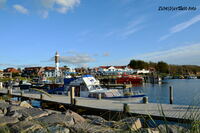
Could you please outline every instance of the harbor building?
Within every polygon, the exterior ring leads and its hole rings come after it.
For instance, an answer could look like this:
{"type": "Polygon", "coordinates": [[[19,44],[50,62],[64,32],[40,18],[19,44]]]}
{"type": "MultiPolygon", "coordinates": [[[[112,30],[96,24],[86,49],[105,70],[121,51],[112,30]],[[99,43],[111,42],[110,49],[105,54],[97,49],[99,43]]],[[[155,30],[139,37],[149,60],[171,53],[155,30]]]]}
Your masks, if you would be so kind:
{"type": "Polygon", "coordinates": [[[42,71],[43,73],[44,69],[43,67],[28,67],[24,68],[24,69],[22,73],[22,76],[27,77],[38,77],[42,76],[42,71]]]}

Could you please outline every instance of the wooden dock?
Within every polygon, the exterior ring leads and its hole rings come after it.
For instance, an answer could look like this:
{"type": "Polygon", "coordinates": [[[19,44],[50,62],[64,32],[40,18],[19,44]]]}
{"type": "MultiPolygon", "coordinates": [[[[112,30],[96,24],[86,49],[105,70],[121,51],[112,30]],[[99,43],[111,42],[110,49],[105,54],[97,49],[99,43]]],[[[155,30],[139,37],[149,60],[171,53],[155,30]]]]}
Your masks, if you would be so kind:
{"type": "MultiPolygon", "coordinates": [[[[82,108],[86,108],[92,110],[92,109],[96,110],[100,110],[118,112],[122,112],[124,103],[128,104],[130,108],[130,113],[133,115],[140,115],[147,116],[151,115],[154,118],[163,119],[163,115],[161,112],[161,106],[163,111],[166,118],[167,119],[173,121],[181,121],[186,120],[199,119],[200,115],[200,107],[196,106],[190,107],[192,106],[184,105],[174,105],[166,104],[146,103],[148,104],[136,103],[133,99],[128,99],[124,101],[122,100],[109,100],[101,99],[101,100],[89,98],[75,97],[75,98],[77,102],[75,106],[81,109],[82,108]]],[[[46,95],[43,95],[41,100],[41,94],[36,94],[32,92],[24,92],[22,96],[20,92],[21,91],[13,91],[11,96],[16,97],[21,97],[29,99],[40,100],[47,102],[51,102],[56,103],[63,105],[70,105],[70,97],[62,95],[53,95],[50,97],[46,95]]],[[[0,90],[0,95],[4,95],[7,94],[8,90],[0,90]]]]}

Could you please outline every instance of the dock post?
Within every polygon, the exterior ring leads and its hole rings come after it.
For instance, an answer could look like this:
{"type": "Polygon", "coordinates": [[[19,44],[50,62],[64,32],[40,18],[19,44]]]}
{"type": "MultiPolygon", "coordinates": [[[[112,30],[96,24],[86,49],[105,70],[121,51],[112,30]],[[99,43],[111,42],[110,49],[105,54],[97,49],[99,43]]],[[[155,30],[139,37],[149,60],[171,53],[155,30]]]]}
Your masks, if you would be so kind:
{"type": "Polygon", "coordinates": [[[173,104],[173,87],[171,86],[169,87],[170,99],[170,104],[173,104]]]}
{"type": "Polygon", "coordinates": [[[0,82],[0,89],[4,88],[3,87],[3,84],[4,83],[0,82]]]}
{"type": "Polygon", "coordinates": [[[40,100],[43,100],[43,94],[40,94],[40,100]]]}
{"type": "Polygon", "coordinates": [[[24,92],[21,90],[20,94],[22,98],[24,92]]]}
{"type": "Polygon", "coordinates": [[[12,88],[8,88],[7,94],[10,95],[12,95],[12,88]]]}
{"type": "Polygon", "coordinates": [[[97,96],[97,99],[100,100],[101,100],[101,94],[100,92],[97,96]]]}
{"type": "Polygon", "coordinates": [[[70,94],[71,104],[74,105],[74,98],[75,100],[74,92],[75,88],[73,87],[72,87],[71,88],[70,94]]]}
{"type": "Polygon", "coordinates": [[[146,96],[144,97],[143,98],[143,103],[146,104],[148,103],[148,97],[146,96]]]}
{"type": "Polygon", "coordinates": [[[123,85],[123,89],[126,89],[126,83],[124,81],[123,85]]]}
{"type": "Polygon", "coordinates": [[[126,103],[124,103],[123,106],[123,113],[129,113],[130,109],[128,104],[126,103]]]}

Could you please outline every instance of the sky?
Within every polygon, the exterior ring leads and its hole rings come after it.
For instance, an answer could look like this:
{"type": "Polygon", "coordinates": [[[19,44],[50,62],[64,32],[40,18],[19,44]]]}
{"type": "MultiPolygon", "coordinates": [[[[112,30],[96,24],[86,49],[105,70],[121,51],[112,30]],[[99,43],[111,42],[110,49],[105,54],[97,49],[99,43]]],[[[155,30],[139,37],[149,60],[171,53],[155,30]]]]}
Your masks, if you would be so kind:
{"type": "Polygon", "coordinates": [[[194,65],[200,65],[200,0],[0,0],[0,69],[11,67],[48,66],[54,66],[54,56],[57,50],[61,61],[61,66],[78,67],[96,67],[104,65],[126,65],[133,59],[156,62],[160,61],[164,61],[170,64],[174,64],[183,65],[187,64],[194,65]],[[159,10],[160,7],[179,7],[177,6],[188,7],[195,7],[197,10],[177,10],[171,11],[163,10],[159,10]]]}

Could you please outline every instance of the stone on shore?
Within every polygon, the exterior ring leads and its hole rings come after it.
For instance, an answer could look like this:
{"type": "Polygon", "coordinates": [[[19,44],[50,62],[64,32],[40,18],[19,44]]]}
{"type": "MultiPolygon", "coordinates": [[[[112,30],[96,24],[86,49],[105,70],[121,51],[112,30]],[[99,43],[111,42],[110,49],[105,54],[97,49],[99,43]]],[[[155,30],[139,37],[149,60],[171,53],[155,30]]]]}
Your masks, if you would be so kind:
{"type": "Polygon", "coordinates": [[[76,123],[85,122],[86,121],[83,117],[76,113],[70,110],[67,110],[64,114],[67,116],[69,116],[73,118],[75,124],[76,123]]]}
{"type": "Polygon", "coordinates": [[[0,117],[0,126],[4,126],[4,125],[17,123],[19,120],[15,117],[4,116],[0,117]]]}
{"type": "Polygon", "coordinates": [[[19,119],[20,116],[20,120],[25,120],[25,119],[29,120],[39,118],[45,116],[49,115],[48,114],[48,112],[41,110],[43,109],[35,108],[26,108],[22,107],[21,109],[12,110],[8,113],[6,114],[9,116],[17,115],[19,119]]]}
{"type": "Polygon", "coordinates": [[[0,109],[4,115],[5,114],[7,113],[7,108],[11,106],[12,105],[8,105],[10,104],[4,101],[0,101],[0,109]]]}
{"type": "Polygon", "coordinates": [[[99,126],[85,122],[81,123],[78,123],[71,127],[70,128],[71,132],[74,133],[78,133],[76,132],[80,133],[84,132],[85,133],[115,133],[120,131],[118,130],[116,130],[108,127],[100,126],[99,126]]]}
{"type": "Polygon", "coordinates": [[[27,108],[19,106],[13,105],[15,106],[11,106],[7,108],[7,113],[13,112],[14,111],[26,109],[27,108]]]}
{"type": "Polygon", "coordinates": [[[142,128],[144,129],[140,129],[140,133],[160,133],[158,129],[150,128],[142,128]]]}
{"type": "Polygon", "coordinates": [[[27,108],[33,108],[28,102],[24,101],[20,103],[19,106],[27,108]]]}
{"type": "Polygon", "coordinates": [[[162,124],[158,126],[158,130],[159,129],[161,133],[164,132],[168,133],[166,132],[173,133],[185,133],[189,132],[188,129],[185,128],[181,126],[173,125],[168,125],[170,124],[164,125],[162,124]],[[167,130],[169,131],[166,131],[167,130]]]}
{"type": "Polygon", "coordinates": [[[72,117],[71,116],[67,116],[63,114],[59,114],[55,113],[56,114],[51,114],[47,116],[41,117],[37,119],[34,120],[41,122],[39,123],[43,123],[47,125],[52,125],[61,124],[69,126],[74,125],[74,121],[72,117]]]}
{"type": "Polygon", "coordinates": [[[136,131],[142,128],[142,124],[139,118],[132,117],[128,117],[128,118],[123,119],[119,121],[120,125],[119,124],[119,128],[127,130],[129,129],[133,131],[136,131]]]}
{"type": "Polygon", "coordinates": [[[37,130],[34,131],[34,133],[70,133],[70,130],[66,127],[59,125],[55,125],[57,126],[51,126],[47,127],[37,130]]]}
{"type": "Polygon", "coordinates": [[[23,133],[28,132],[30,133],[31,132],[35,132],[36,129],[40,129],[43,128],[38,122],[34,121],[21,121],[11,126],[11,131],[15,133],[25,132],[23,133]]]}
{"type": "Polygon", "coordinates": [[[11,105],[20,106],[18,105],[22,102],[19,101],[16,101],[10,100],[9,103],[11,105]]]}
{"type": "Polygon", "coordinates": [[[0,126],[0,133],[11,133],[10,128],[9,127],[5,125],[6,126],[0,126]]]}
{"type": "Polygon", "coordinates": [[[105,119],[99,116],[93,115],[84,115],[82,116],[86,119],[89,119],[91,124],[99,125],[103,125],[106,121],[107,122],[105,119]]]}

